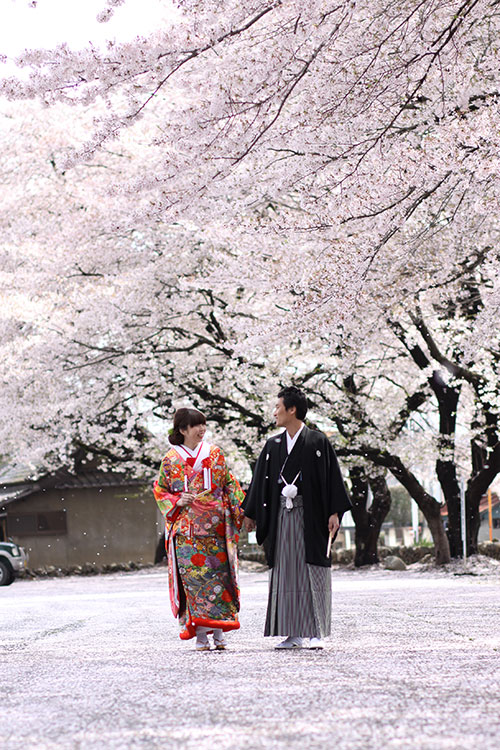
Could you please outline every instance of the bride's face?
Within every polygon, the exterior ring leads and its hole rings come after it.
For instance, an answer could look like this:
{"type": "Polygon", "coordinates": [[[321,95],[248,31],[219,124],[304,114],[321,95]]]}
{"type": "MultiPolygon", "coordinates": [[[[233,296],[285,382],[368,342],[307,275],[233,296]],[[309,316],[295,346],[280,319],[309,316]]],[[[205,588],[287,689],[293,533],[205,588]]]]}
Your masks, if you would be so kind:
{"type": "Polygon", "coordinates": [[[203,438],[206,432],[206,424],[200,424],[198,425],[190,426],[185,429],[181,429],[180,431],[184,438],[186,444],[196,444],[200,442],[203,438]]]}

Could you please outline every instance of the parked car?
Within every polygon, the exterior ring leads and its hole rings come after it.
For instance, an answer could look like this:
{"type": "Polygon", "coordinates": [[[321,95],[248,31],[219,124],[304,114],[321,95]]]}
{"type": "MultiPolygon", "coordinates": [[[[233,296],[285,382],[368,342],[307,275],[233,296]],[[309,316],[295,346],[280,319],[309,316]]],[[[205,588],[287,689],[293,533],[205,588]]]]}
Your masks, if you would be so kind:
{"type": "Polygon", "coordinates": [[[0,542],[0,586],[11,584],[19,571],[25,569],[27,557],[24,549],[16,544],[11,542],[0,542]]]}

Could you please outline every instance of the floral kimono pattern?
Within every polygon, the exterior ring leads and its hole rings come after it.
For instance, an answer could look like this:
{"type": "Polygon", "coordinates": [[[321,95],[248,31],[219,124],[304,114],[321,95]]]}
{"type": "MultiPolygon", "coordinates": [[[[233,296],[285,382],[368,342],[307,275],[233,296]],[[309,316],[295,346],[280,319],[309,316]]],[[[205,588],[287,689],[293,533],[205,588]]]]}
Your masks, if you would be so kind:
{"type": "Polygon", "coordinates": [[[243,517],[241,506],[244,495],[237,481],[228,470],[223,453],[217,446],[211,446],[208,457],[202,460],[202,468],[211,471],[197,471],[184,460],[175,449],[170,449],[162,461],[159,477],[154,486],[155,499],[165,519],[165,542],[167,554],[171,607],[181,626],[180,638],[186,640],[195,636],[197,625],[231,631],[240,627],[238,618],[239,600],[237,546],[243,517]],[[190,506],[176,507],[180,494],[186,490],[196,495],[196,501],[190,506]],[[206,476],[211,478],[211,487],[206,489],[206,476]]]}

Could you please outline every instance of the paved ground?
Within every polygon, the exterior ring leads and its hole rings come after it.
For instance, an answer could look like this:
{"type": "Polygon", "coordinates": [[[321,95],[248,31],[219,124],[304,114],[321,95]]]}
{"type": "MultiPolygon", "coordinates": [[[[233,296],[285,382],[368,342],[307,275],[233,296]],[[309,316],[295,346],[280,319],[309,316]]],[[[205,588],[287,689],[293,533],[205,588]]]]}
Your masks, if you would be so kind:
{"type": "Polygon", "coordinates": [[[343,570],[334,573],[334,633],[325,652],[274,652],[275,639],[262,639],[267,582],[267,573],[242,573],[242,629],[231,635],[231,651],[223,653],[194,653],[191,643],[181,643],[168,608],[165,569],[97,577],[22,581],[0,589],[0,746],[2,750],[160,748],[165,750],[362,749],[496,750],[500,745],[500,576],[481,577],[343,570]]]}

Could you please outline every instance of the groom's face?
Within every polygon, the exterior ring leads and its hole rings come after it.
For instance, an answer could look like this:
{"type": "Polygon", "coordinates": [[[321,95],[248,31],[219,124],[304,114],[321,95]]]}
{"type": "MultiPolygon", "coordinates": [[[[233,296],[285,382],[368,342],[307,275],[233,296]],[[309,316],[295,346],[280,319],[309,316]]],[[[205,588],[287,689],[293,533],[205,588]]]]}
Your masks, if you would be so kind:
{"type": "Polygon", "coordinates": [[[283,402],[283,398],[279,398],[276,403],[274,414],[275,421],[277,427],[286,427],[293,421],[295,417],[296,407],[294,406],[287,410],[283,402]]]}

